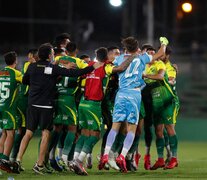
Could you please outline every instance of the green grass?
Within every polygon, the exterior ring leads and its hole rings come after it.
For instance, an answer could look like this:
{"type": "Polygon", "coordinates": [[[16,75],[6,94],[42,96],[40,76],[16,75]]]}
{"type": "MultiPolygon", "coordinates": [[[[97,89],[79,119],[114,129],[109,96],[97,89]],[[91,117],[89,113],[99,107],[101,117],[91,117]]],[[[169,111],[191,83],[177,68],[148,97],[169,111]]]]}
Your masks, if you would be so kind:
{"type": "MultiPolygon", "coordinates": [[[[154,171],[148,171],[144,170],[143,165],[144,146],[144,142],[141,140],[140,147],[140,151],[142,155],[138,171],[134,173],[128,172],[130,173],[124,174],[113,170],[107,171],[97,171],[97,161],[95,157],[98,154],[100,146],[99,142],[95,147],[93,155],[94,155],[94,165],[92,170],[88,170],[89,176],[85,177],[75,175],[71,172],[57,173],[50,175],[48,174],[43,176],[35,175],[31,169],[35,162],[37,158],[37,145],[38,139],[34,138],[29,145],[23,160],[23,165],[26,169],[26,171],[21,173],[20,175],[3,173],[0,177],[0,179],[6,179],[10,176],[14,177],[15,180],[20,180],[24,179],[26,180],[31,179],[35,179],[39,180],[44,179],[56,180],[73,179],[81,179],[100,180],[105,179],[103,180],[114,179],[124,179],[128,180],[135,179],[155,179],[153,178],[160,179],[181,179],[185,178],[192,179],[207,179],[207,154],[206,156],[207,143],[203,142],[179,142],[179,153],[178,151],[179,159],[179,166],[172,170],[165,170],[161,169],[154,171]]],[[[154,143],[151,152],[152,150],[152,162],[154,163],[156,157],[156,153],[154,143]]]]}

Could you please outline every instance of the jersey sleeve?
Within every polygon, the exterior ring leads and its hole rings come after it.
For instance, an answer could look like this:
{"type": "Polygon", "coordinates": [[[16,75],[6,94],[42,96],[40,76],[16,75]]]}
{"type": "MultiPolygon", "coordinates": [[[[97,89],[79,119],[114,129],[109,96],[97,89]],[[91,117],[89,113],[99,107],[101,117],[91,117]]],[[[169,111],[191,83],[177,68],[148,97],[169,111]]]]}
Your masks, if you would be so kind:
{"type": "Polygon", "coordinates": [[[22,82],[22,73],[20,71],[16,70],[15,71],[15,78],[17,82],[22,82]]]}
{"type": "Polygon", "coordinates": [[[23,69],[23,74],[27,71],[28,67],[30,64],[30,62],[25,62],[23,69]]]}
{"type": "Polygon", "coordinates": [[[161,69],[166,71],[166,67],[164,63],[165,62],[163,62],[160,60],[156,62],[156,66],[158,71],[161,70],[161,69]]]}
{"type": "Polygon", "coordinates": [[[105,67],[105,71],[107,75],[111,75],[112,73],[112,71],[114,67],[114,65],[110,64],[106,64],[105,67]]]}
{"type": "Polygon", "coordinates": [[[88,66],[88,65],[85,61],[78,58],[75,58],[76,62],[77,65],[79,69],[82,69],[88,66]]]}
{"type": "Polygon", "coordinates": [[[144,64],[147,64],[151,62],[152,60],[152,56],[147,53],[143,53],[145,54],[139,56],[139,58],[140,58],[143,63],[144,61],[144,64]]]}

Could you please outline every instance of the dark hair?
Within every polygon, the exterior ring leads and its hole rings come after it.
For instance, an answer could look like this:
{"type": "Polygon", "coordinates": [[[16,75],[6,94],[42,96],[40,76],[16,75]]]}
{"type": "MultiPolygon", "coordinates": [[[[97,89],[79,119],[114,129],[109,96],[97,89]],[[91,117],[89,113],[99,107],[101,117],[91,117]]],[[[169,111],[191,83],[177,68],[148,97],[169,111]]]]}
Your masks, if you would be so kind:
{"type": "Polygon", "coordinates": [[[107,48],[103,47],[98,48],[95,52],[96,54],[96,56],[98,61],[103,62],[107,60],[108,56],[108,52],[107,48]]]}
{"type": "Polygon", "coordinates": [[[84,54],[80,56],[80,59],[90,58],[90,56],[86,54],[84,54]]]}
{"type": "Polygon", "coordinates": [[[5,63],[8,65],[13,65],[17,58],[17,55],[15,51],[11,51],[4,54],[5,63]]]}
{"type": "Polygon", "coordinates": [[[58,35],[57,35],[55,39],[55,43],[54,41],[55,45],[55,46],[59,47],[60,45],[60,44],[64,43],[65,39],[69,39],[70,37],[71,36],[67,33],[62,33],[58,35]]]}
{"type": "Polygon", "coordinates": [[[38,50],[38,55],[40,59],[44,60],[48,59],[50,54],[51,54],[53,46],[49,43],[45,43],[41,45],[40,46],[38,50]]]}
{"type": "Polygon", "coordinates": [[[123,38],[122,42],[121,42],[124,47],[129,52],[133,52],[137,51],[138,47],[138,41],[133,37],[128,37],[124,39],[123,38]]]}
{"type": "Polygon", "coordinates": [[[38,49],[34,48],[33,49],[29,49],[28,54],[30,53],[34,55],[38,53],[38,49]]]}
{"type": "Polygon", "coordinates": [[[166,55],[170,55],[172,52],[172,48],[168,46],[167,45],[165,53],[166,55]]]}
{"type": "Polygon", "coordinates": [[[142,51],[145,49],[150,50],[154,50],[153,46],[149,44],[143,44],[141,48],[141,52],[142,51]]]}
{"type": "Polygon", "coordinates": [[[76,43],[72,42],[69,42],[66,47],[66,49],[69,53],[76,52],[74,51],[78,48],[77,47],[76,43]]]}
{"type": "Polygon", "coordinates": [[[119,47],[115,46],[111,46],[107,48],[108,52],[111,51],[113,51],[115,49],[119,49],[119,47]]]}
{"type": "Polygon", "coordinates": [[[54,51],[55,55],[58,54],[66,52],[61,48],[54,48],[54,51]]]}

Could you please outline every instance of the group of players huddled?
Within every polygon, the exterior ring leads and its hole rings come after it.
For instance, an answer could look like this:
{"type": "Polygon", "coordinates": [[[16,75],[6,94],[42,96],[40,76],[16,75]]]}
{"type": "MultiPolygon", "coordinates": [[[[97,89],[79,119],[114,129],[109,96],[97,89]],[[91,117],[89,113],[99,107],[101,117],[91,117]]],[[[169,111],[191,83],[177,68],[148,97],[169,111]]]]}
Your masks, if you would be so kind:
{"type": "Polygon", "coordinates": [[[98,48],[95,52],[97,61],[92,61],[88,55],[77,57],[78,51],[76,43],[70,41],[68,33],[62,33],[55,38],[54,48],[50,43],[43,44],[37,49],[31,49],[28,54],[28,60],[24,65],[21,72],[16,69],[17,61],[17,55],[14,51],[4,54],[6,66],[0,70],[0,129],[2,129],[0,140],[0,169],[9,173],[19,173],[25,170],[23,166],[23,156],[34,133],[39,127],[42,133],[39,145],[38,159],[33,167],[33,171],[39,174],[52,173],[56,171],[72,171],[79,175],[88,175],[85,167],[91,169],[93,165],[92,152],[95,145],[103,134],[100,152],[97,156],[99,170],[111,168],[122,172],[137,171],[141,155],[138,150],[139,141],[143,127],[144,131],[146,150],[144,157],[144,169],[149,170],[155,170],[159,168],[172,169],[178,166],[177,153],[177,146],[178,142],[175,130],[176,119],[179,108],[179,101],[176,91],[176,85],[177,65],[170,62],[171,49],[168,45],[168,40],[164,37],[160,37],[160,47],[158,51],[150,44],[143,44],[140,50],[136,37],[127,37],[121,41],[124,50],[121,55],[119,48],[115,46],[98,48]],[[152,126],[154,126],[156,137],[156,145],[158,158],[154,165],[151,165],[150,150],[152,139],[152,126]],[[167,152],[167,158],[164,160],[164,147],[167,152]]]}

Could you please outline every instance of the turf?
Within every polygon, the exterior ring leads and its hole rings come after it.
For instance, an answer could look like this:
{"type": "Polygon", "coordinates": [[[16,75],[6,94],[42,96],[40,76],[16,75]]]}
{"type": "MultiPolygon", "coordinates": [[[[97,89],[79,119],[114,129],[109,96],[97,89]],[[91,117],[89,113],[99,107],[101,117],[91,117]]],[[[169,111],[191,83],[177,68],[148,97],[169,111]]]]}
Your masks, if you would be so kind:
{"type": "MultiPolygon", "coordinates": [[[[29,145],[23,160],[23,165],[27,170],[19,175],[13,174],[9,174],[2,172],[3,175],[0,176],[0,179],[7,179],[8,177],[12,177],[16,180],[20,180],[25,179],[25,180],[32,179],[42,180],[43,179],[57,180],[72,179],[87,179],[94,180],[92,179],[98,180],[107,179],[128,179],[126,180],[135,179],[155,179],[153,178],[160,179],[181,179],[185,178],[192,179],[203,179],[207,178],[207,157],[206,155],[207,143],[203,142],[187,142],[183,141],[179,143],[179,166],[172,170],[165,170],[161,169],[154,171],[148,171],[144,170],[143,165],[144,142],[140,142],[140,151],[142,155],[138,171],[134,173],[128,172],[130,173],[124,174],[113,170],[107,171],[98,171],[97,166],[97,161],[95,157],[99,153],[100,143],[98,143],[95,147],[93,155],[94,157],[94,164],[92,170],[88,170],[89,176],[85,177],[75,175],[71,172],[58,173],[58,172],[51,175],[48,174],[43,176],[34,174],[32,170],[31,170],[37,158],[37,149],[38,139],[34,138],[29,145]]],[[[153,144],[152,151],[152,162],[154,163],[156,156],[155,147],[153,144]]]]}

